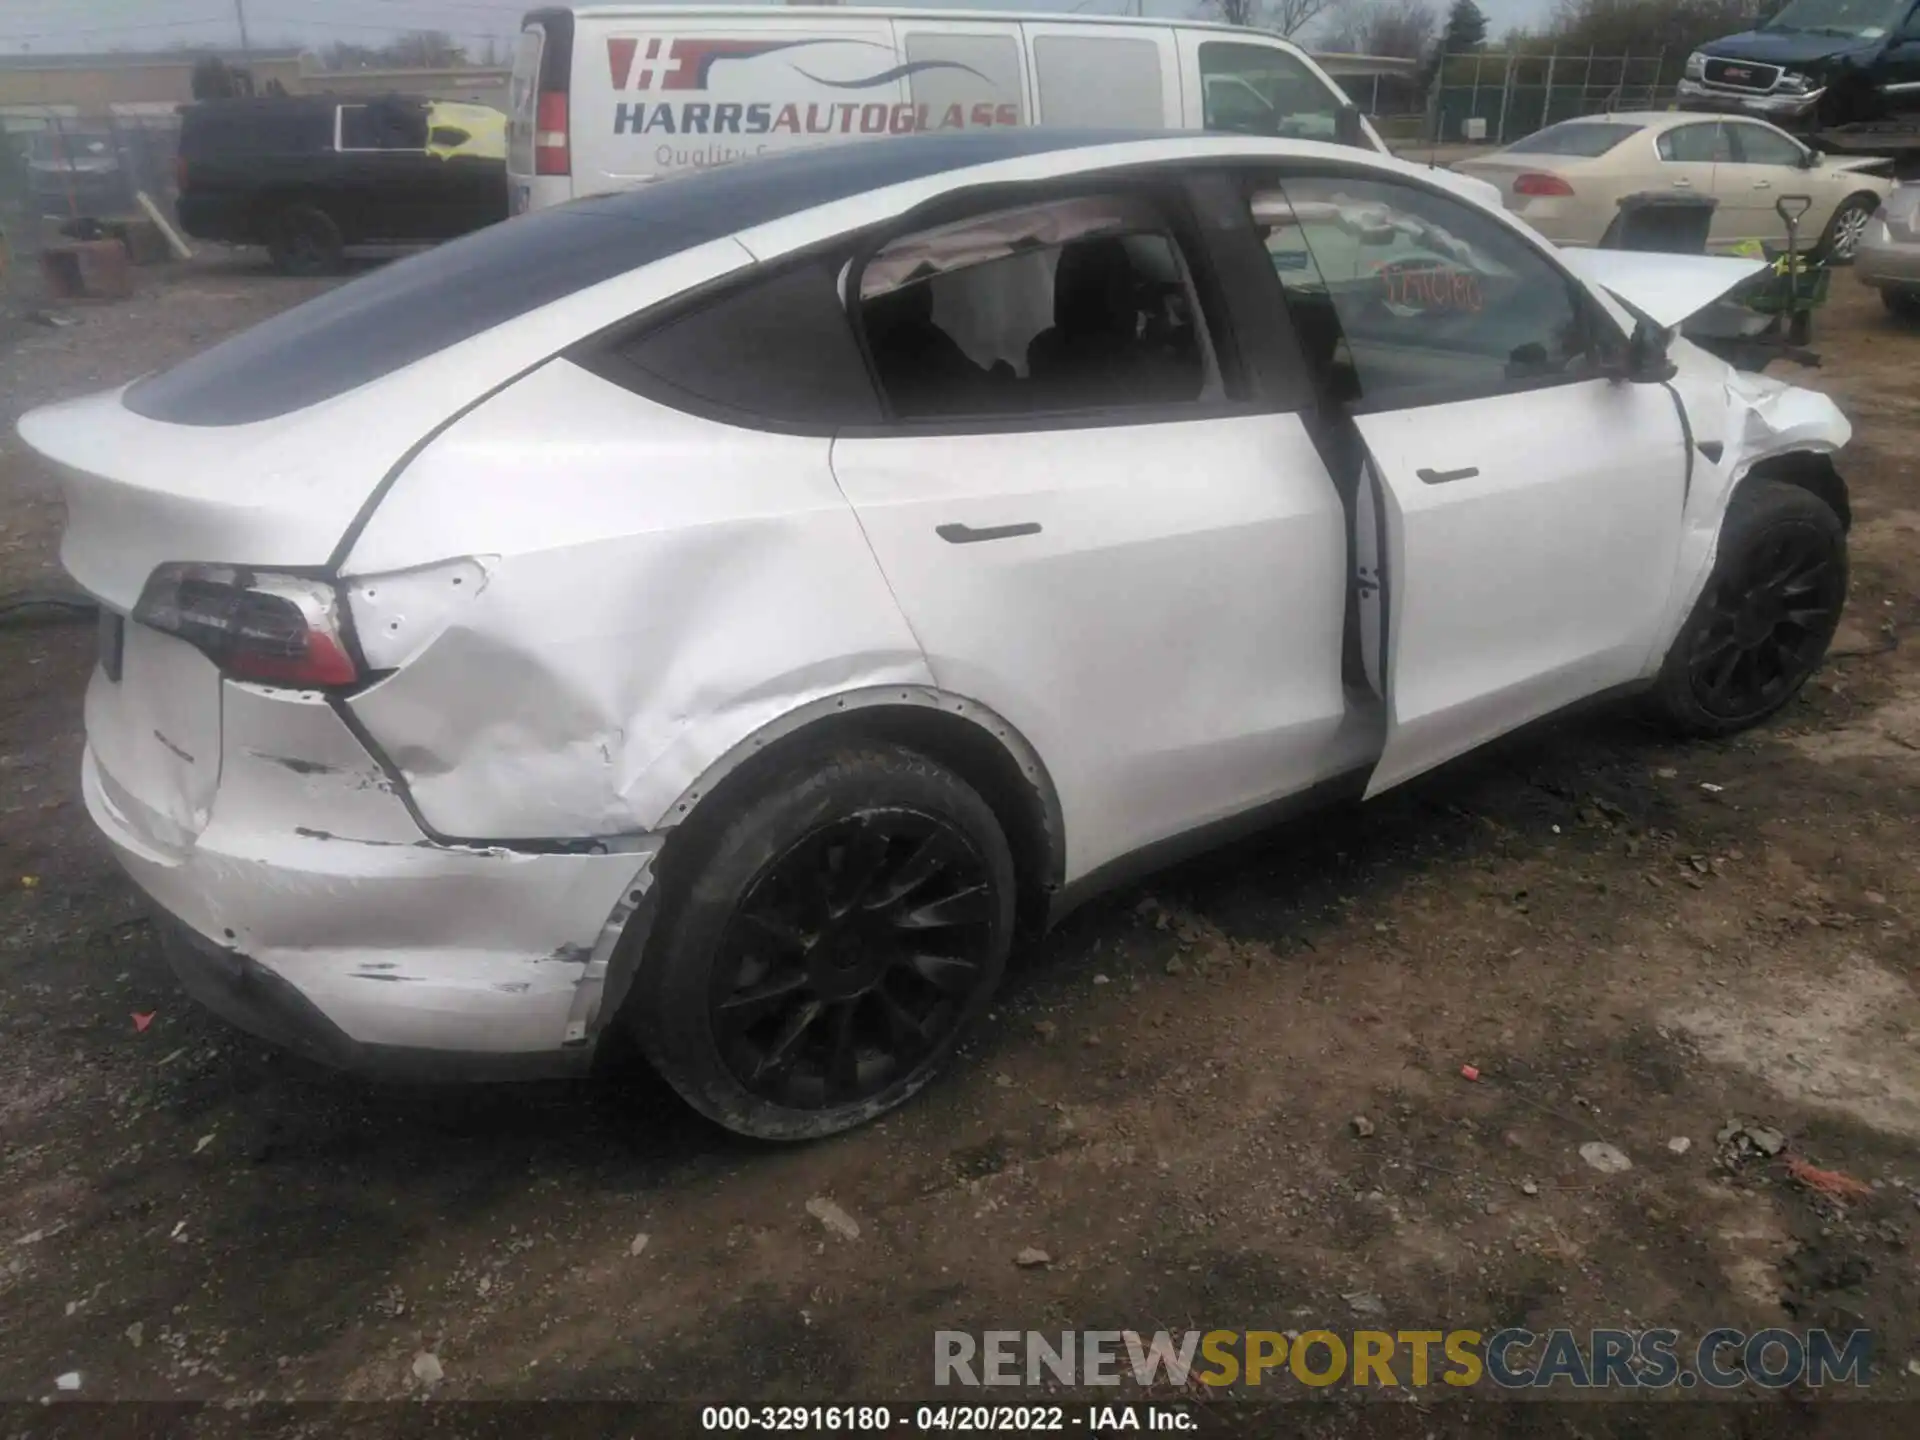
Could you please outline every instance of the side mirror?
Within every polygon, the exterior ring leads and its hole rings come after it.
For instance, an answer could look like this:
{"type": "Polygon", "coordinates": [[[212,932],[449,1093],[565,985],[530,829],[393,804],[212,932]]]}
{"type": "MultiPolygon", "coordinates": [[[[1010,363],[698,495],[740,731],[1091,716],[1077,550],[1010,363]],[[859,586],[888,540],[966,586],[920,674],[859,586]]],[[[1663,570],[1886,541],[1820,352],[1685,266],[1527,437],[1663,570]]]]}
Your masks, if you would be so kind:
{"type": "Polygon", "coordinates": [[[1355,105],[1349,101],[1339,105],[1334,116],[1334,143],[1357,148],[1370,148],[1362,124],[1360,113],[1355,105]]]}
{"type": "Polygon", "coordinates": [[[1675,332],[1655,325],[1643,317],[1637,323],[1628,343],[1625,360],[1618,374],[1618,378],[1635,383],[1652,383],[1667,380],[1675,374],[1677,369],[1667,355],[1675,332]]]}
{"type": "Polygon", "coordinates": [[[1811,149],[1804,150],[1800,169],[1812,169],[1818,167],[1824,158],[1823,152],[1817,149],[1811,149]]]}

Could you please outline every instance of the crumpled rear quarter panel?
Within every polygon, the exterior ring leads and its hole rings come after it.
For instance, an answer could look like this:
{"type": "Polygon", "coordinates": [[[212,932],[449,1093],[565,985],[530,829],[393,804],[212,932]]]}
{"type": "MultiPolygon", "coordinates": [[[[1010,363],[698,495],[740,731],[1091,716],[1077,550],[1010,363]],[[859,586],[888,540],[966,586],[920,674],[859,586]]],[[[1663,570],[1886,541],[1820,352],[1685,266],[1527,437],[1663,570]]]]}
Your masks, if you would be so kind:
{"type": "Polygon", "coordinates": [[[440,834],[465,838],[593,837],[649,831],[711,763],[760,728],[807,701],[868,685],[932,683],[926,664],[828,467],[829,439],[743,430],[672,410],[557,359],[474,410],[430,444],[395,482],[351,552],[346,576],[381,574],[461,556],[483,557],[488,583],[406,664],[352,700],[353,712],[402,777],[423,818],[440,834]]]}
{"type": "Polygon", "coordinates": [[[89,811],[135,882],[167,913],[212,944],[250,957],[297,988],[352,1040],[383,1046],[499,1053],[546,1052],[586,1037],[611,943],[610,922],[630,910],[652,855],[645,850],[605,854],[524,853],[496,847],[437,846],[422,836],[388,781],[322,696],[225,682],[220,789],[204,828],[185,845],[153,832],[152,816],[128,804],[91,747],[84,758],[82,789],[89,811]]]}

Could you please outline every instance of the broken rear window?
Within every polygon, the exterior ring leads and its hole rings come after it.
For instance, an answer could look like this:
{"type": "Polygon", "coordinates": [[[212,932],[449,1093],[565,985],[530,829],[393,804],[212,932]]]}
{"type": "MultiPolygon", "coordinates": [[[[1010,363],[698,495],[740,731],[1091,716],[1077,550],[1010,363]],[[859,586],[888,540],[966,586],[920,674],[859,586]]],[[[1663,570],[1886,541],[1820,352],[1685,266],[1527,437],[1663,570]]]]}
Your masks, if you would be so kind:
{"type": "Polygon", "coordinates": [[[1086,143],[1085,134],[1011,129],[824,148],[726,166],[517,218],[382,269],[282,314],[128,390],[123,402],[136,413],[163,422],[217,427],[265,420],[318,404],[547,304],[653,261],[774,219],[886,186],[998,159],[1086,143]]]}

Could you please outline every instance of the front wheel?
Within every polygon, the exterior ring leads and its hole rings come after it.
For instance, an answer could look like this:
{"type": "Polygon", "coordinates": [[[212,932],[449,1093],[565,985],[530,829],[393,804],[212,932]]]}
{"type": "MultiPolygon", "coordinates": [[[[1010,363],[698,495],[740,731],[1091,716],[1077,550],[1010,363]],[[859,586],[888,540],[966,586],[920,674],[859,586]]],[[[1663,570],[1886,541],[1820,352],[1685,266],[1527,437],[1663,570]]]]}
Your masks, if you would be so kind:
{"type": "Polygon", "coordinates": [[[1817,252],[1831,263],[1850,263],[1854,258],[1878,204],[1872,196],[1856,195],[1846,200],[1832,216],[1817,252]]]}
{"type": "Polygon", "coordinates": [[[1700,736],[1723,736],[1750,727],[1785,705],[1820,665],[1844,609],[1847,581],[1845,529],[1831,507],[1804,489],[1776,481],[1757,481],[1737,492],[1722,528],[1718,554],[1706,586],[1669,650],[1651,699],[1657,714],[1680,732],[1700,736]]]}
{"type": "Polygon", "coordinates": [[[1015,883],[1010,849],[990,806],[958,776],[910,750],[864,744],[816,755],[757,788],[727,824],[663,878],[662,928],[643,955],[626,1017],[652,1065],[694,1108],[734,1132],[770,1140],[806,1140],[848,1129],[901,1104],[933,1078],[990,1000],[1003,973],[1013,933],[1015,883]]]}

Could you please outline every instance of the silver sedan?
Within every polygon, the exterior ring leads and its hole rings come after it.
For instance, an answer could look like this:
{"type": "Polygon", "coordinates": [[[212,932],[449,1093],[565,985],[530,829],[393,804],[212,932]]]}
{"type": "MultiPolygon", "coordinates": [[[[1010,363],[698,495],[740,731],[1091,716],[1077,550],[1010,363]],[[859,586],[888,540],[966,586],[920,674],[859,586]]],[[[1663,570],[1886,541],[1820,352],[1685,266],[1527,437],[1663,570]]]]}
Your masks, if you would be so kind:
{"type": "Polygon", "coordinates": [[[1890,312],[1911,319],[1920,319],[1920,184],[1896,185],[1871,220],[1861,238],[1856,257],[1856,273],[1862,282],[1878,289],[1890,312]]]}

